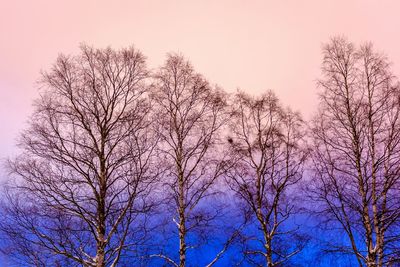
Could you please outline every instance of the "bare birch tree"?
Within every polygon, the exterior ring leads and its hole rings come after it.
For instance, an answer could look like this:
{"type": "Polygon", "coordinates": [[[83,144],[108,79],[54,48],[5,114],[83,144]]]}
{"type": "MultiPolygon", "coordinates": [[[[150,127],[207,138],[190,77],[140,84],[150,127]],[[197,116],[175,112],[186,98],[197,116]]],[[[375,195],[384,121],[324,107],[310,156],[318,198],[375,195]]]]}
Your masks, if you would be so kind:
{"type": "Polygon", "coordinates": [[[234,114],[230,122],[230,136],[228,140],[230,144],[232,159],[235,163],[235,167],[229,171],[229,185],[244,203],[244,208],[250,224],[256,225],[258,230],[255,236],[249,236],[244,238],[245,246],[244,253],[252,264],[271,267],[279,266],[301,250],[304,244],[304,240],[298,232],[296,227],[291,228],[285,225],[296,211],[295,204],[292,197],[294,186],[302,179],[303,165],[307,154],[303,147],[304,127],[303,122],[299,114],[282,108],[276,97],[271,91],[258,97],[253,97],[238,91],[233,102],[234,108],[234,114]],[[289,244],[285,248],[282,243],[289,244]]]}
{"type": "Polygon", "coordinates": [[[399,195],[400,147],[400,91],[390,70],[387,58],[381,54],[374,51],[371,44],[366,44],[358,48],[343,38],[337,37],[323,47],[323,77],[319,83],[322,90],[320,96],[320,110],[313,122],[312,130],[313,144],[313,158],[315,175],[313,186],[309,188],[318,208],[319,216],[327,226],[339,228],[349,239],[346,245],[331,242],[327,249],[336,252],[353,254],[359,266],[383,266],[395,260],[394,253],[398,235],[393,229],[399,221],[400,209],[399,195]]]}
{"type": "Polygon", "coordinates": [[[140,225],[138,219],[150,208],[147,195],[154,177],[152,171],[153,152],[157,140],[148,129],[150,125],[149,114],[150,108],[145,81],[148,76],[144,56],[138,51],[132,48],[115,51],[111,49],[97,50],[83,45],[79,56],[59,56],[52,69],[42,75],[43,95],[35,102],[35,111],[29,122],[29,128],[23,133],[19,144],[22,154],[10,162],[11,171],[15,178],[15,182],[10,184],[4,209],[5,213],[1,225],[1,230],[8,236],[11,254],[19,255],[18,260],[34,266],[116,266],[122,258],[127,256],[126,251],[132,250],[143,237],[144,231],[134,231],[130,227],[140,225]]]}
{"type": "MultiPolygon", "coordinates": [[[[195,241],[199,241],[201,236],[188,240],[189,234],[199,233],[206,234],[210,222],[218,215],[217,211],[210,208],[206,201],[215,193],[216,182],[223,172],[222,161],[218,159],[221,155],[218,150],[218,132],[224,123],[225,97],[223,92],[213,89],[203,77],[195,72],[191,64],[179,55],[172,54],[168,56],[165,65],[155,74],[154,99],[157,104],[159,130],[161,138],[160,150],[164,156],[164,164],[167,170],[164,179],[165,196],[169,206],[173,208],[173,218],[169,221],[175,224],[179,241],[178,251],[179,259],[172,255],[158,254],[153,256],[161,257],[171,265],[183,267],[187,265],[187,250],[199,246],[195,241]]],[[[208,266],[212,266],[221,255],[220,252],[208,266]]]]}

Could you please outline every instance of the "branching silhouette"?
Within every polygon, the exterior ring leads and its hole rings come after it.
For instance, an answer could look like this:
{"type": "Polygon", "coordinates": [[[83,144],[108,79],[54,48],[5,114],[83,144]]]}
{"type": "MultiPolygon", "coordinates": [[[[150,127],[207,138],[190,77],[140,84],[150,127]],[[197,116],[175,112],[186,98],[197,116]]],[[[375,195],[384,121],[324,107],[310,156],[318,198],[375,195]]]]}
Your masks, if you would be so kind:
{"type": "Polygon", "coordinates": [[[340,232],[348,236],[348,245],[329,243],[328,250],[341,253],[352,253],[357,260],[359,266],[384,266],[394,260],[395,244],[398,240],[396,229],[400,213],[399,193],[400,147],[400,91],[390,70],[388,61],[386,57],[374,51],[371,44],[366,44],[357,48],[345,39],[338,36],[324,46],[323,77],[319,82],[322,91],[320,95],[320,111],[312,123],[313,157],[315,178],[311,190],[311,196],[316,202],[319,217],[327,227],[340,227],[340,232]]]}
{"type": "Polygon", "coordinates": [[[243,242],[245,246],[243,253],[253,265],[260,265],[259,257],[263,258],[261,266],[278,266],[300,252],[307,239],[298,233],[296,227],[289,230],[285,224],[297,210],[291,190],[299,182],[302,177],[303,168],[307,153],[302,146],[305,128],[299,114],[281,108],[277,98],[271,91],[257,98],[238,92],[234,99],[234,114],[230,123],[230,136],[227,140],[231,147],[231,154],[235,167],[229,171],[228,183],[237,196],[244,201],[245,216],[251,224],[257,224],[259,231],[254,235],[243,235],[243,242]],[[291,239],[290,246],[282,247],[285,237],[291,239]]]}
{"type": "Polygon", "coordinates": [[[148,130],[151,123],[147,114],[151,107],[147,95],[147,88],[144,82],[148,77],[144,56],[134,48],[124,49],[116,52],[110,49],[98,50],[82,45],[81,55],[73,57],[60,55],[50,72],[43,73],[42,83],[44,91],[40,99],[35,102],[35,111],[30,121],[29,128],[23,133],[19,145],[24,154],[9,162],[10,171],[16,177],[15,182],[9,184],[5,207],[5,216],[1,223],[1,230],[9,236],[10,253],[19,254],[22,261],[35,266],[65,265],[65,258],[70,266],[116,266],[127,249],[138,245],[146,231],[137,232],[130,228],[134,225],[138,227],[151,207],[149,188],[156,176],[152,171],[153,153],[158,138],[148,130]]]}
{"type": "MultiPolygon", "coordinates": [[[[226,120],[226,94],[220,90],[213,89],[203,77],[194,71],[189,62],[179,55],[170,54],[167,59],[165,64],[155,75],[152,97],[157,104],[159,132],[161,139],[160,151],[164,158],[163,162],[167,170],[163,179],[169,205],[173,209],[171,221],[175,224],[178,231],[179,243],[179,260],[174,260],[172,255],[158,254],[154,255],[162,258],[173,265],[182,267],[187,265],[187,250],[208,242],[207,232],[211,230],[210,226],[219,214],[219,210],[211,208],[205,203],[217,195],[217,181],[224,171],[222,157],[223,155],[219,149],[219,133],[226,120]],[[188,234],[196,234],[197,243],[188,244],[188,234]]],[[[213,265],[232,242],[228,239],[221,251],[207,266],[213,265]]]]}
{"type": "Polygon", "coordinates": [[[282,106],[273,92],[268,91],[256,98],[240,91],[232,96],[212,85],[181,55],[169,54],[164,65],[152,72],[148,71],[144,56],[134,48],[117,50],[83,47],[77,56],[60,55],[51,70],[42,74],[41,96],[35,103],[35,110],[19,140],[20,155],[8,161],[10,177],[1,200],[0,251],[21,266],[86,266],[90,267],[123,266],[213,266],[230,261],[231,266],[303,266],[311,262],[317,265],[342,259],[340,263],[362,266],[396,266],[400,261],[400,88],[385,56],[375,51],[370,43],[357,47],[340,36],[324,46],[319,110],[308,127],[299,114],[282,106]],[[316,217],[321,235],[305,233],[301,208],[309,207],[316,217]],[[301,261],[311,254],[302,252],[312,236],[325,244],[314,243],[316,259],[301,261]],[[317,255],[334,254],[325,261],[317,255]],[[309,199],[303,203],[301,193],[307,193],[309,199]],[[300,184],[306,184],[305,191],[300,190],[300,184]],[[201,254],[201,263],[194,258],[201,254]],[[233,257],[224,257],[232,251],[233,257]]]}

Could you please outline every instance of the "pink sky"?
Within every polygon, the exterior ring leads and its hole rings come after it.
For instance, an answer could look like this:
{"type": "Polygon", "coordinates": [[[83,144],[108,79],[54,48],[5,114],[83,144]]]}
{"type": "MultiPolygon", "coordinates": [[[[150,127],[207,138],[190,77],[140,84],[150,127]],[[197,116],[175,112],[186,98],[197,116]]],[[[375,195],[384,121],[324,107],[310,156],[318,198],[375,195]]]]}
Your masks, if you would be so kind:
{"type": "Polygon", "coordinates": [[[295,1],[245,1],[199,0],[175,1],[169,0],[127,1],[71,0],[65,1],[45,0],[0,0],[0,157],[4,158],[14,152],[15,139],[25,124],[32,110],[31,103],[38,95],[36,81],[39,77],[39,71],[49,69],[59,53],[77,53],[79,44],[83,42],[98,47],[109,46],[119,48],[133,44],[147,56],[149,66],[155,68],[163,62],[166,53],[173,51],[180,52],[190,59],[197,70],[203,74],[212,82],[231,92],[238,88],[253,93],[258,93],[272,88],[284,103],[303,113],[307,120],[315,110],[317,101],[315,81],[320,75],[321,44],[328,41],[331,36],[342,34],[355,42],[372,41],[379,50],[385,52],[393,63],[395,75],[400,75],[400,1],[339,1],[335,0],[295,1]]]}

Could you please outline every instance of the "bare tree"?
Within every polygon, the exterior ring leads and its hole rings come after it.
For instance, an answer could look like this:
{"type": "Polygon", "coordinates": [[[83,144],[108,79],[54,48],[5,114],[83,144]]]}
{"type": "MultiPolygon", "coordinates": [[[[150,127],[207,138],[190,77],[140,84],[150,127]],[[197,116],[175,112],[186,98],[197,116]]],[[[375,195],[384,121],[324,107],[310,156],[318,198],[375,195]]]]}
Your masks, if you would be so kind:
{"type": "Polygon", "coordinates": [[[244,203],[245,215],[256,229],[256,236],[248,236],[250,232],[244,233],[245,248],[244,253],[253,264],[269,266],[278,266],[300,251],[304,244],[301,239],[296,227],[290,228],[289,224],[285,225],[289,220],[296,210],[292,196],[295,185],[302,179],[303,166],[307,153],[303,148],[304,126],[300,115],[291,111],[282,109],[274,93],[269,92],[258,97],[252,97],[244,93],[238,92],[233,102],[234,108],[234,114],[230,122],[230,137],[228,138],[231,148],[232,161],[235,162],[235,167],[229,171],[229,185],[244,203]],[[282,248],[282,243],[291,244],[282,248]],[[289,238],[291,242],[284,242],[285,238],[289,238]]]}
{"type": "Polygon", "coordinates": [[[23,133],[19,144],[23,154],[10,162],[10,167],[16,181],[9,185],[1,229],[9,238],[9,252],[14,254],[26,264],[37,266],[116,266],[123,256],[127,256],[126,251],[133,249],[143,237],[144,231],[136,232],[131,229],[134,221],[136,226],[143,220],[137,221],[151,207],[147,195],[154,176],[152,172],[153,151],[157,140],[149,129],[151,122],[148,115],[151,107],[147,95],[145,80],[148,76],[144,56],[138,51],[132,48],[115,51],[111,49],[98,50],[82,45],[81,54],[73,57],[60,55],[50,72],[43,73],[42,83],[44,91],[40,99],[36,100],[34,113],[29,122],[29,128],[23,133]]]}
{"type": "Polygon", "coordinates": [[[354,254],[359,266],[382,266],[395,259],[393,247],[398,240],[395,228],[399,220],[400,204],[398,200],[399,192],[400,150],[400,92],[391,72],[387,58],[374,51],[370,43],[357,48],[345,39],[339,37],[324,46],[323,53],[324,57],[322,66],[323,76],[319,83],[322,89],[320,96],[320,110],[313,122],[312,133],[314,153],[313,157],[315,177],[310,188],[312,196],[317,203],[318,213],[326,226],[339,228],[348,238],[347,244],[330,243],[327,249],[336,252],[354,254]]]}
{"type": "MultiPolygon", "coordinates": [[[[153,98],[157,104],[159,132],[161,137],[160,149],[164,157],[163,165],[167,167],[164,179],[165,196],[169,207],[173,208],[172,220],[176,227],[179,240],[179,246],[178,250],[179,260],[174,259],[174,255],[164,255],[168,253],[160,253],[153,255],[162,258],[173,266],[187,266],[187,249],[200,246],[196,241],[209,241],[204,236],[209,229],[211,221],[218,215],[218,211],[210,208],[210,199],[216,192],[215,187],[217,180],[221,175],[223,171],[220,151],[218,149],[218,133],[224,122],[225,96],[223,92],[213,89],[203,77],[195,72],[189,62],[179,55],[172,54],[168,56],[165,64],[155,75],[154,93],[153,98]],[[196,238],[188,239],[188,234],[197,234],[196,238]]],[[[208,266],[213,265],[222,254],[218,253],[216,257],[208,266]]],[[[222,251],[227,250],[225,245],[222,251]]]]}

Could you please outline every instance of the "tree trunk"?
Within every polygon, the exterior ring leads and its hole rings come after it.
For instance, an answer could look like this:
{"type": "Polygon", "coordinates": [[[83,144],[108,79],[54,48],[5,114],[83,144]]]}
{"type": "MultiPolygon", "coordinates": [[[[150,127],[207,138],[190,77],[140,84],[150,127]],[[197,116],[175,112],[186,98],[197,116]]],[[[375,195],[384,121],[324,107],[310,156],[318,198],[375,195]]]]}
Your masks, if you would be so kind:
{"type": "Polygon", "coordinates": [[[180,175],[179,180],[179,208],[178,206],[179,212],[179,266],[181,267],[185,267],[186,263],[186,244],[185,240],[186,234],[186,219],[185,215],[184,186],[184,179],[183,175],[180,175]]]}
{"type": "Polygon", "coordinates": [[[269,237],[266,244],[266,253],[267,265],[268,267],[272,267],[274,266],[272,258],[272,251],[271,240],[269,237]]]}

